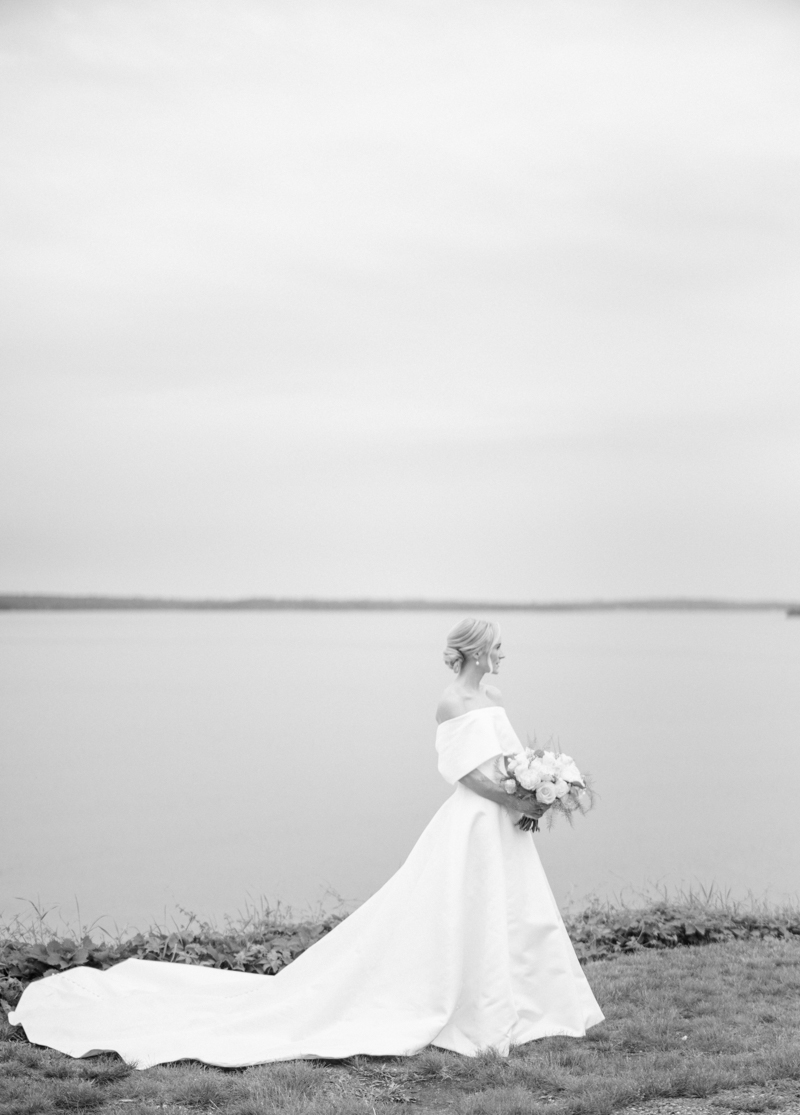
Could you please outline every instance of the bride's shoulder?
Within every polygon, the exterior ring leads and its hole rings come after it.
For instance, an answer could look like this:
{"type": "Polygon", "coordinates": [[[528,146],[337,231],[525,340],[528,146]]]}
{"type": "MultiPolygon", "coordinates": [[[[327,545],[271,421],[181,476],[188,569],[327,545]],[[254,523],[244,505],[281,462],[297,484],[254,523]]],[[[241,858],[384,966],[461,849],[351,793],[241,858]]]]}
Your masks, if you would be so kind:
{"type": "Polygon", "coordinates": [[[436,721],[439,724],[463,714],[466,711],[464,698],[449,686],[442,694],[438,703],[436,711],[436,721]]]}
{"type": "Polygon", "coordinates": [[[496,686],[486,685],[484,691],[487,697],[496,705],[503,706],[502,692],[496,686]]]}
{"type": "MultiPolygon", "coordinates": [[[[480,704],[476,706],[474,699],[469,700],[453,686],[449,686],[442,694],[438,703],[436,713],[436,721],[440,724],[474,710],[475,708],[487,707],[480,704]]],[[[502,694],[499,689],[493,686],[485,686],[482,693],[492,705],[503,706],[502,694]]]]}
{"type": "Polygon", "coordinates": [[[447,686],[440,698],[436,707],[436,724],[444,724],[444,720],[454,720],[456,716],[461,716],[470,711],[470,702],[457,686],[447,686]]]}

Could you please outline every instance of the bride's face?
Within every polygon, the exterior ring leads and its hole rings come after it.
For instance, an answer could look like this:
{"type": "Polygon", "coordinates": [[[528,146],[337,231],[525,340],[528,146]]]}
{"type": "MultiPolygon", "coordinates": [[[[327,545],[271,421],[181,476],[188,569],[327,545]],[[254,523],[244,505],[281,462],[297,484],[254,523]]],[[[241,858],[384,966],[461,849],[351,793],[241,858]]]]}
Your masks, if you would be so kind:
{"type": "Polygon", "coordinates": [[[490,672],[494,674],[498,673],[501,662],[505,656],[502,652],[501,645],[501,640],[498,638],[488,652],[488,663],[490,672]]]}

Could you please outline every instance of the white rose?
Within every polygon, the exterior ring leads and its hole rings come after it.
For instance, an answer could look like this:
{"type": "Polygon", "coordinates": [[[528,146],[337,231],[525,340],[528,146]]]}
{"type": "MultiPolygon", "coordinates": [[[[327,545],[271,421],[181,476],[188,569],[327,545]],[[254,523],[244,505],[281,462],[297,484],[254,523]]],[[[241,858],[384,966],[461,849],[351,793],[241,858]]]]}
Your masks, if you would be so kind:
{"type": "Polygon", "coordinates": [[[539,785],[536,791],[536,799],[542,804],[549,805],[553,803],[556,797],[555,783],[547,781],[539,785]]]}
{"type": "Polygon", "coordinates": [[[556,775],[558,766],[557,758],[554,753],[548,751],[538,760],[542,771],[551,776],[556,775]]]}
{"type": "Polygon", "coordinates": [[[558,799],[563,799],[570,792],[570,786],[568,782],[560,778],[554,782],[555,794],[558,799]]]}
{"type": "Polygon", "coordinates": [[[551,771],[541,765],[537,765],[536,771],[540,781],[541,782],[553,781],[554,777],[551,771]]]}
{"type": "Polygon", "coordinates": [[[503,781],[503,787],[506,793],[511,794],[516,793],[517,784],[515,778],[510,778],[503,781]]]}
{"type": "Polygon", "coordinates": [[[541,781],[540,775],[531,769],[526,769],[517,772],[516,777],[521,786],[526,790],[531,791],[535,790],[541,781]]]}
{"type": "Polygon", "coordinates": [[[563,767],[560,772],[561,777],[568,782],[575,784],[584,785],[583,779],[579,770],[574,762],[570,760],[570,763],[563,767]]]}

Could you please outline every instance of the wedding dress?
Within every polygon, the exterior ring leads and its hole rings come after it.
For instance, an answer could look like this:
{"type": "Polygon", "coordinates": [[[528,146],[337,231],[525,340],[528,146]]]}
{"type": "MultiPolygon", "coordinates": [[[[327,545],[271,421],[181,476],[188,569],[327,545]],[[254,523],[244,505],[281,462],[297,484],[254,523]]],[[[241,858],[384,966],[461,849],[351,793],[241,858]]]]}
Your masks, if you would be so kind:
{"type": "Polygon", "coordinates": [[[82,966],[30,984],[9,1020],[24,1027],[29,1040],[77,1057],[112,1050],[139,1069],[184,1058],[229,1067],[300,1058],[340,1059],[353,1055],[410,1055],[430,1044],[470,1056],[490,1047],[506,1055],[510,1046],[553,1035],[579,1036],[604,1019],[570,943],[530,835],[519,830],[509,810],[467,789],[457,780],[476,768],[498,781],[497,757],[522,749],[503,708],[494,706],[474,710],[439,725],[436,742],[440,772],[456,789],[430,822],[401,868],[376,894],[275,977],[131,958],[104,972],[82,966]]]}

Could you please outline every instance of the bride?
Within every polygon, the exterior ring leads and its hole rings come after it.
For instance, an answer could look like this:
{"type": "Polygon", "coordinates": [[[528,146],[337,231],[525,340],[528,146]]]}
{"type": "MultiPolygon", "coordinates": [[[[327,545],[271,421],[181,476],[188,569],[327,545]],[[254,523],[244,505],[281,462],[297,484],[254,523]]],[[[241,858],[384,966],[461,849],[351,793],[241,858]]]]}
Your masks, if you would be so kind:
{"type": "Polygon", "coordinates": [[[503,658],[498,625],[466,618],[450,631],[443,659],[457,676],[438,702],[436,742],[439,771],[456,788],[425,829],[403,866],[375,895],[275,977],[131,958],[104,972],[82,966],[30,984],[8,1021],[23,1026],[29,1040],[77,1057],[113,1050],[139,1069],[187,1058],[226,1068],[299,1058],[339,1059],[355,1055],[410,1055],[430,1044],[470,1056],[490,1047],[506,1055],[511,1046],[554,1035],[579,1037],[604,1018],[575,955],[530,836],[515,825],[521,813],[539,817],[544,810],[507,794],[498,784],[497,757],[522,750],[495,687],[486,684],[486,675],[496,673],[503,658]]]}

